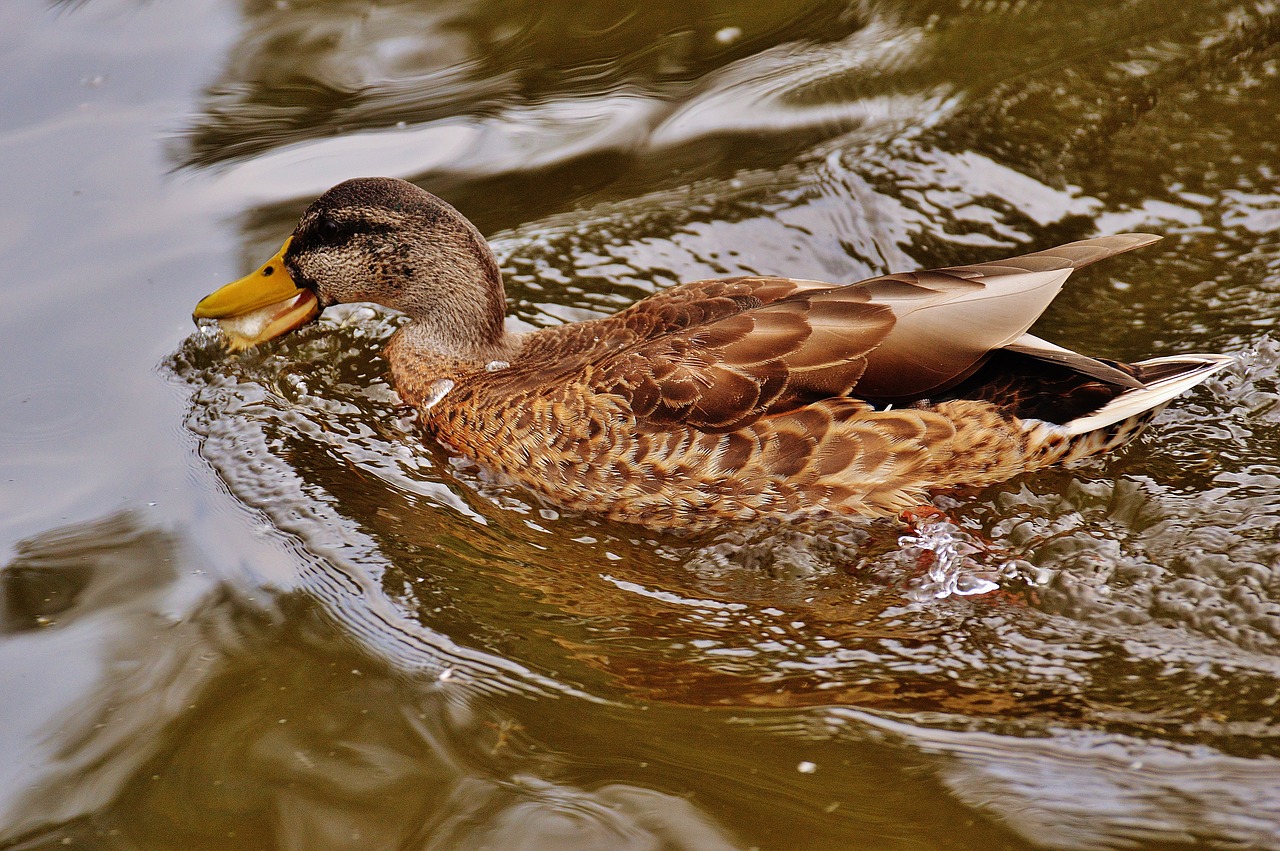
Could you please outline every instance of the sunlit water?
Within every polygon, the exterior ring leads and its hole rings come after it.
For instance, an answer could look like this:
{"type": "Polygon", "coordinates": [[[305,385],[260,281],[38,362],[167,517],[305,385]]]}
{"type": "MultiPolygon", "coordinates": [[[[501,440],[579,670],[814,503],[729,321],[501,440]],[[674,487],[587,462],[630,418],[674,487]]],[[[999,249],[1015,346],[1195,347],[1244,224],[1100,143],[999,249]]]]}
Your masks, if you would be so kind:
{"type": "Polygon", "coordinates": [[[4,36],[14,47],[0,152],[18,192],[0,203],[0,247],[13,274],[0,413],[8,558],[0,573],[0,847],[691,849],[1280,847],[1280,341],[1280,177],[1278,16],[1268,4],[822,3],[683,7],[558,4],[202,3],[168,10],[121,0],[41,5],[23,0],[4,36]],[[1124,359],[1202,350],[1237,353],[1237,363],[1168,408],[1134,446],[1112,457],[936,499],[938,511],[909,521],[733,528],[691,539],[559,512],[420,438],[379,353],[400,319],[370,306],[340,307],[298,334],[237,355],[184,319],[199,295],[272,253],[310,197],[343,177],[378,173],[412,178],[458,205],[488,232],[505,270],[514,324],[545,325],[608,313],[677,281],[749,272],[848,281],[884,271],[974,261],[1114,230],[1153,230],[1164,242],[1076,276],[1037,331],[1070,347],[1124,359]]]}

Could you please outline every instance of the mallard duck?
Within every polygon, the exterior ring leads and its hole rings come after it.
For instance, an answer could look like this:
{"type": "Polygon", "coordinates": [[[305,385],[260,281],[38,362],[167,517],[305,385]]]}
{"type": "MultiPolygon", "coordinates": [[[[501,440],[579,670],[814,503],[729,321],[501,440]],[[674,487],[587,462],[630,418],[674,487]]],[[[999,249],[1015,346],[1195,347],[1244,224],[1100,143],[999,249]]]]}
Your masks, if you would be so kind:
{"type": "Polygon", "coordinates": [[[259,269],[200,300],[193,316],[220,320],[234,348],[256,344],[299,327],[335,303],[373,302],[404,312],[411,320],[394,334],[386,350],[396,388],[429,436],[563,507],[654,527],[692,529],[723,521],[837,515],[889,516],[918,505],[933,490],[993,484],[1021,473],[1110,450],[1129,440],[1167,403],[1231,361],[1220,354],[1191,354],[1124,363],[1081,355],[1026,333],[1076,268],[1155,242],[1153,234],[1126,234],[1093,238],[996,262],[886,275],[848,285],[756,275],[688,283],[653,295],[612,316],[517,335],[506,330],[502,273],[484,237],[457,209],[411,183],[385,177],[341,182],[312,203],[278,253],[259,269]]]}

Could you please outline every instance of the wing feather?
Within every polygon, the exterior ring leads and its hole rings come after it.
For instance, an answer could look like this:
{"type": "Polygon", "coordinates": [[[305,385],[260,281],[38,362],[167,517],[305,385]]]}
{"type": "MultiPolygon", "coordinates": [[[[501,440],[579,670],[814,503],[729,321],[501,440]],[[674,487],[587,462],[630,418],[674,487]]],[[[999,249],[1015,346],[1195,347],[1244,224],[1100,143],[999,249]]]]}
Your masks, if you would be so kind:
{"type": "Polygon", "coordinates": [[[1074,269],[1153,242],[1157,236],[1128,234],[1082,241],[997,262],[887,275],[850,285],[772,278],[744,278],[688,284],[655,296],[603,321],[618,344],[596,354],[586,373],[590,389],[623,397],[642,424],[659,427],[678,424],[709,432],[737,431],[763,417],[796,410],[821,399],[850,395],[873,400],[911,402],[954,386],[973,373],[993,350],[1009,346],[1123,385],[1135,380],[1111,365],[1052,347],[1025,333],[1057,294],[1074,269]]]}
{"type": "MultiPolygon", "coordinates": [[[[638,419],[653,425],[678,423],[711,432],[737,430],[768,414],[792,410],[816,400],[849,393],[863,373],[866,355],[884,340],[895,323],[891,309],[872,303],[868,294],[853,287],[795,281],[789,290],[776,279],[742,279],[736,283],[749,291],[738,293],[738,313],[716,315],[712,320],[674,329],[669,305],[648,308],[663,311],[658,323],[641,314],[626,318],[632,328],[664,326],[664,332],[614,354],[596,366],[591,379],[592,389],[625,397],[638,419]]],[[[707,311],[686,310],[687,319],[701,319],[707,311]]],[[[630,310],[647,307],[645,301],[630,310]]]]}

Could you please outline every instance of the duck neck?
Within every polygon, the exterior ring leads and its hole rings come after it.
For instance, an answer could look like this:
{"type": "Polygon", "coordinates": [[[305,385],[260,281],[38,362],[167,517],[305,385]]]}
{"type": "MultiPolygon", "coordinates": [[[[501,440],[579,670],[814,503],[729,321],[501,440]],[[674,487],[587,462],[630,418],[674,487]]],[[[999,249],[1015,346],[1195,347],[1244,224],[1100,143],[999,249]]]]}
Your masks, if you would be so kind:
{"type": "Polygon", "coordinates": [[[520,350],[520,339],[501,328],[501,333],[486,339],[465,339],[451,333],[444,334],[430,323],[415,320],[400,328],[393,336],[388,346],[388,354],[410,358],[428,371],[441,377],[448,377],[482,368],[495,361],[508,361],[520,350]]]}
{"type": "Polygon", "coordinates": [[[515,343],[505,328],[506,302],[501,272],[487,241],[471,223],[459,216],[455,227],[438,231],[430,262],[419,265],[412,270],[418,286],[413,289],[421,297],[409,299],[401,308],[413,319],[403,330],[404,342],[415,349],[433,351],[443,359],[486,364],[509,353],[515,343]]]}

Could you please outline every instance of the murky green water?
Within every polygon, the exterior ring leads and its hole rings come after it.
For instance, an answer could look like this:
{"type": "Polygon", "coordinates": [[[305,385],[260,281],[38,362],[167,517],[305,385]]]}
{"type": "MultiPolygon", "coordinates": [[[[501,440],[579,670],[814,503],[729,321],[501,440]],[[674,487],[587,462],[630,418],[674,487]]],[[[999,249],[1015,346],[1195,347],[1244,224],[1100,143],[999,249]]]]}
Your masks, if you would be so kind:
{"type": "Polygon", "coordinates": [[[0,848],[411,849],[1280,848],[1280,337],[1280,12],[1268,2],[851,2],[650,4],[543,2],[9,0],[0,22],[0,848]],[[312,196],[347,176],[409,177],[458,205],[489,234],[504,265],[513,313],[533,325],[597,316],[677,281],[749,271],[846,281],[885,271],[975,261],[1100,233],[1148,229],[1165,241],[1076,276],[1037,332],[1074,348],[1123,359],[1188,351],[1240,352],[1240,362],[1166,411],[1136,446],[1108,460],[1027,477],[946,504],[958,527],[917,534],[888,523],[799,529],[734,529],[693,541],[556,513],[419,440],[378,355],[397,318],[364,306],[331,311],[319,326],[237,357],[190,328],[194,300],[270,255],[312,196]],[[927,569],[941,535],[961,552],[943,576],[927,569]]]}

